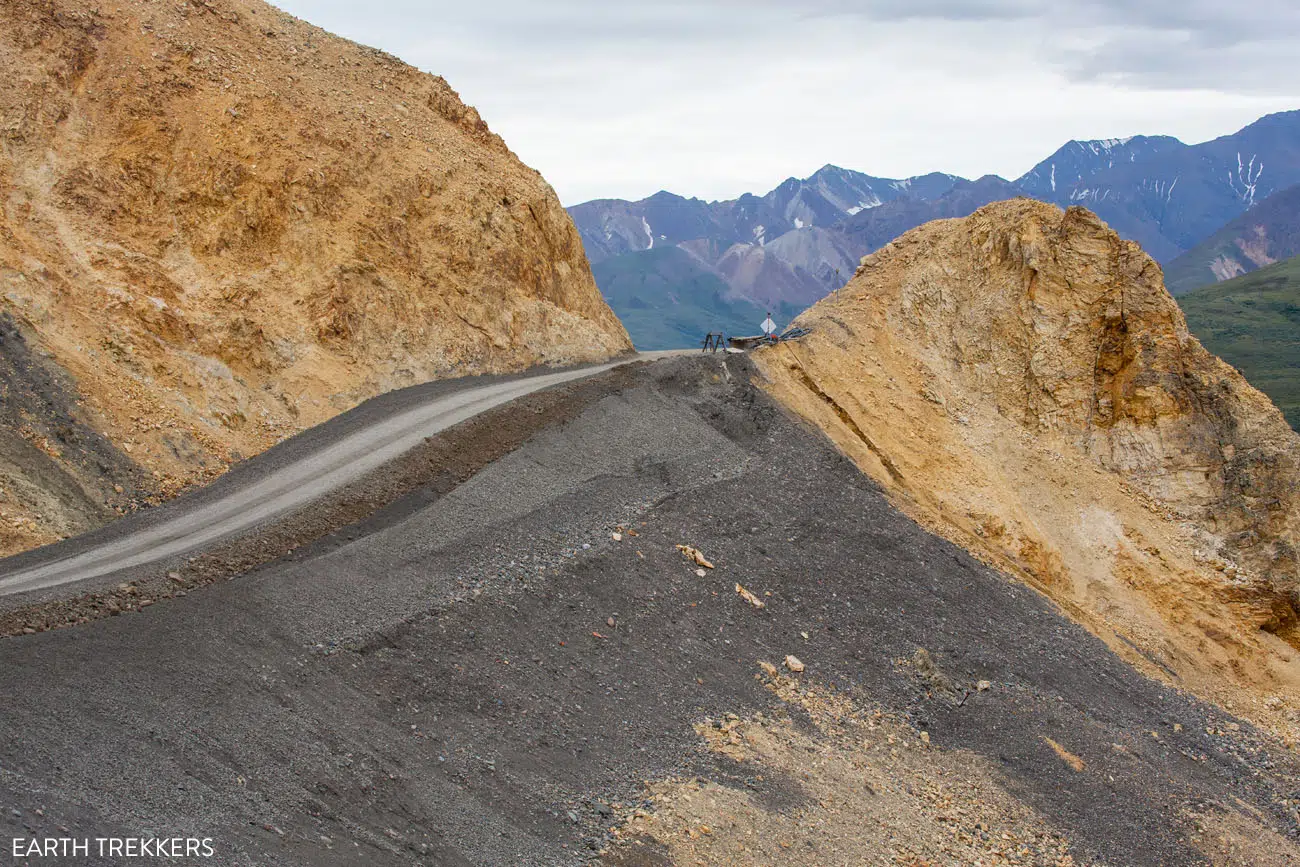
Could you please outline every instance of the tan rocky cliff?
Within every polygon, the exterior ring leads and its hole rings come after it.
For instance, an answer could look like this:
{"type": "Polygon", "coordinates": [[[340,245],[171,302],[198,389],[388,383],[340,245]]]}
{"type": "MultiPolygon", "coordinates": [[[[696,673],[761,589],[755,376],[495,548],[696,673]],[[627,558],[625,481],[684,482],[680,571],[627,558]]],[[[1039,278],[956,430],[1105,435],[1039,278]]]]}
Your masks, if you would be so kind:
{"type": "Polygon", "coordinates": [[[849,285],[796,320],[814,333],[755,355],[774,395],[825,431],[915,519],[1047,593],[1136,666],[1293,733],[1300,705],[1290,706],[1300,681],[1296,546],[1300,538],[1300,440],[1269,400],[1191,337],[1154,261],[1087,211],[1016,200],[987,206],[968,218],[926,224],[865,259],[849,285]]]}
{"type": "Polygon", "coordinates": [[[84,529],[133,504],[217,474],[229,464],[380,392],[433,378],[553,363],[596,361],[629,350],[631,342],[593,283],[579,237],[548,184],[520,162],[441,78],[424,74],[380,52],[335,37],[255,0],[5,0],[0,9],[0,316],[4,324],[4,392],[24,397],[0,419],[0,554],[84,529]]]}

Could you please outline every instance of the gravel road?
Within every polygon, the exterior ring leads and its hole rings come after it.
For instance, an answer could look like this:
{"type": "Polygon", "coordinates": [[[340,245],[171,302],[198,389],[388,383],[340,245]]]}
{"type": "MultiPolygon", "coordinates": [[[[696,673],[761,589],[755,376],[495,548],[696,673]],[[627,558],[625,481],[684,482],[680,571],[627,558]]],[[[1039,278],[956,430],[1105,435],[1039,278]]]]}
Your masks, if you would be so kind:
{"type": "Polygon", "coordinates": [[[619,365],[668,356],[675,353],[645,353],[613,363],[478,384],[471,379],[455,381],[463,387],[448,394],[439,393],[419,399],[398,413],[355,430],[318,449],[299,455],[260,477],[240,476],[244,484],[228,484],[218,499],[183,500],[162,509],[147,526],[113,525],[96,544],[69,552],[58,546],[22,559],[40,561],[0,572],[0,596],[34,591],[95,578],[185,554],[275,518],[342,487],[408,451],[433,434],[528,393],[601,373],[619,365]]]}

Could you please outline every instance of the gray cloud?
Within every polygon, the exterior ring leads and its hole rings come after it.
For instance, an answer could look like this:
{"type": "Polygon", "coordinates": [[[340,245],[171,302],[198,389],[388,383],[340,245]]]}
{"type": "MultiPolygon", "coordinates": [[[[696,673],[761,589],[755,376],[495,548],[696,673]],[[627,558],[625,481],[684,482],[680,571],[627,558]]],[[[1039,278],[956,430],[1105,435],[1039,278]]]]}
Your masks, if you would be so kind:
{"type": "Polygon", "coordinates": [[[998,21],[1019,20],[1036,17],[1042,13],[1046,4],[1040,0],[864,0],[857,2],[825,0],[811,4],[819,8],[818,14],[834,13],[854,15],[877,21],[898,20],[920,21],[939,19],[951,21],[998,21]]]}
{"type": "Polygon", "coordinates": [[[1100,82],[1122,86],[1174,90],[1230,88],[1254,93],[1295,92],[1295,77],[1278,73],[1294,62],[1295,44],[1291,42],[1218,38],[1208,34],[1161,33],[1115,34],[1099,45],[1085,49],[1062,49],[1055,61],[1071,81],[1100,82]]]}
{"type": "Polygon", "coordinates": [[[894,0],[808,0],[794,5],[780,0],[707,0],[703,2],[609,3],[604,0],[551,0],[545,3],[499,0],[471,3],[429,3],[418,0],[376,0],[359,11],[353,0],[288,0],[283,4],[292,11],[352,22],[356,28],[401,43],[419,35],[410,23],[454,30],[477,41],[486,57],[521,50],[536,54],[575,55],[605,44],[652,45],[670,54],[692,45],[715,45],[722,49],[803,20],[839,18],[868,36],[878,28],[924,31],[926,27],[964,25],[975,29],[971,33],[994,49],[1000,37],[989,28],[1013,26],[1016,33],[1030,35],[1044,64],[1059,66],[1075,76],[1180,88],[1179,73],[1196,70],[1198,82],[1266,90],[1281,77],[1291,87],[1296,76],[1279,67],[1281,50],[1300,47],[1300,5],[1292,0],[1257,0],[1249,9],[1216,0],[894,0]],[[1082,36],[1090,42],[1098,60],[1092,63],[1070,44],[1082,36]],[[1223,49],[1257,47],[1259,52],[1241,51],[1212,54],[1223,49]]]}
{"type": "Polygon", "coordinates": [[[1165,132],[1195,141],[1231,131],[1267,111],[1300,107],[1300,72],[1292,57],[1300,40],[1300,5],[1291,0],[1259,0],[1247,10],[1214,0],[802,0],[706,0],[611,4],[604,0],[478,0],[472,3],[407,0],[280,0],[285,10],[445,76],[525,160],[540,168],[568,203],[600,195],[637,196],[663,187],[710,198],[764,188],[830,161],[881,174],[902,175],[937,169],[975,176],[990,171],[1015,176],[1068,138],[1165,132]]]}
{"type": "Polygon", "coordinates": [[[854,2],[814,1],[822,14],[832,12],[877,22],[906,22],[921,26],[943,22],[997,25],[1015,23],[1028,26],[1036,33],[1042,62],[1058,68],[1077,81],[1099,81],[1165,89],[1224,87],[1263,91],[1294,91],[1296,77],[1287,68],[1300,46],[1300,5],[1291,0],[1260,0],[1247,8],[1218,0],[936,0],[858,0],[854,2]],[[1081,41],[1090,43],[1087,49],[1070,44],[1081,41]]]}
{"type": "Polygon", "coordinates": [[[988,21],[1033,20],[1052,28],[1092,27],[1137,28],[1153,30],[1222,31],[1242,35],[1276,35],[1279,28],[1294,28],[1300,20],[1300,11],[1291,0],[1260,0],[1247,10],[1237,5],[1211,0],[1028,0],[858,0],[854,2],[834,2],[830,0],[813,0],[815,6],[872,20],[913,20],[988,21]]]}

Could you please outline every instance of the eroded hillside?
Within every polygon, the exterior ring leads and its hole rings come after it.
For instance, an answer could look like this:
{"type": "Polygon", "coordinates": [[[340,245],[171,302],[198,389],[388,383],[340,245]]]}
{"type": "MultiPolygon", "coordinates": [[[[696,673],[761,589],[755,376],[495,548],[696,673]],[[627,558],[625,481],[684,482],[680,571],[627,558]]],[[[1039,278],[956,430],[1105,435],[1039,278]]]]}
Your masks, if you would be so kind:
{"type": "Polygon", "coordinates": [[[1296,492],[1300,441],[1269,400],[1192,338],[1155,262],[1089,212],[1022,200],[991,204],[967,218],[926,224],[865,259],[845,291],[816,305],[796,321],[814,334],[755,356],[775,395],[826,432],[914,518],[1045,592],[1139,668],[1294,734],[1297,717],[1289,705],[1300,682],[1296,552],[1300,515],[1296,492]]]}
{"type": "Polygon", "coordinates": [[[602,300],[592,280],[578,235],[545,180],[524,165],[443,80],[313,27],[256,0],[90,2],[81,0],[15,0],[0,5],[0,214],[0,296],[7,392],[37,395],[0,430],[0,554],[84,529],[132,505],[219,473],[230,463],[387,389],[437,377],[604,358],[631,348],[624,330],[602,300]]]}

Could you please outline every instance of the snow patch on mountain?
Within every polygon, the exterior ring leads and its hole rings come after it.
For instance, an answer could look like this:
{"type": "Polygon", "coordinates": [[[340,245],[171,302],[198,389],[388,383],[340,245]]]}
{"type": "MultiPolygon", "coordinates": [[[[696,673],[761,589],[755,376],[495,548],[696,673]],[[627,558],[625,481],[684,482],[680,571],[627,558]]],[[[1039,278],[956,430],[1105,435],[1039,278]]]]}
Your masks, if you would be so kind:
{"type": "Polygon", "coordinates": [[[874,196],[868,200],[861,201],[856,205],[847,209],[847,214],[851,216],[861,212],[861,211],[877,207],[884,203],[878,196],[874,196]]]}
{"type": "Polygon", "coordinates": [[[1075,190],[1070,193],[1070,202],[1077,202],[1090,201],[1095,203],[1105,201],[1111,196],[1111,190],[1083,188],[1084,189],[1075,190]]]}
{"type": "Polygon", "coordinates": [[[1235,175],[1230,169],[1228,173],[1228,182],[1231,189],[1245,202],[1248,207],[1254,204],[1258,184],[1264,168],[1262,160],[1256,165],[1257,155],[1252,154],[1248,162],[1244,161],[1241,152],[1236,152],[1237,168],[1235,175]]]}
{"type": "Polygon", "coordinates": [[[1144,179],[1139,185],[1139,189],[1144,192],[1149,191],[1154,193],[1158,198],[1167,202],[1171,201],[1173,191],[1180,177],[1176,176],[1172,182],[1159,179],[1144,179]]]}
{"type": "Polygon", "coordinates": [[[1089,151],[1093,154],[1099,156],[1103,153],[1108,153],[1114,149],[1125,145],[1132,140],[1132,136],[1127,137],[1100,139],[1080,142],[1076,142],[1080,149],[1089,151]]]}
{"type": "Polygon", "coordinates": [[[641,219],[643,228],[648,240],[648,245],[646,249],[653,249],[655,240],[650,226],[644,215],[641,219]]]}

